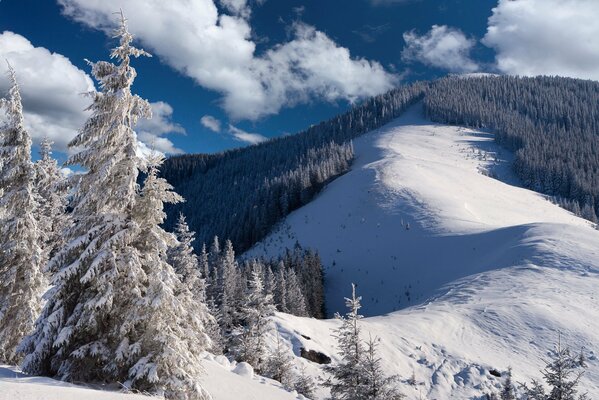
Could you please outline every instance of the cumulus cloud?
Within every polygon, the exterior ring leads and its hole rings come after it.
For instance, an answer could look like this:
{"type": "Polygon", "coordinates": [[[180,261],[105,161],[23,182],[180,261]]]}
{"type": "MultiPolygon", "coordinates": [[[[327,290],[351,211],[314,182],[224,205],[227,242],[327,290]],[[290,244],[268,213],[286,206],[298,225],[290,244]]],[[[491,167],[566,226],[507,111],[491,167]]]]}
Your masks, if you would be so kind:
{"type": "Polygon", "coordinates": [[[214,117],[209,115],[206,115],[202,117],[200,121],[203,126],[212,131],[218,134],[221,130],[221,124],[220,120],[219,120],[214,117]]]}
{"type": "Polygon", "coordinates": [[[468,38],[464,33],[457,29],[446,26],[433,25],[430,31],[423,35],[419,35],[414,31],[404,32],[403,37],[406,44],[402,52],[402,59],[408,62],[417,61],[427,65],[447,70],[453,72],[473,72],[479,69],[478,65],[470,59],[470,52],[472,48],[476,43],[475,39],[468,38]]]}
{"type": "Polygon", "coordinates": [[[140,120],[135,128],[139,139],[149,146],[160,152],[167,154],[179,154],[185,151],[175,147],[171,140],[163,136],[172,133],[186,134],[185,129],[178,124],[172,121],[173,108],[166,102],[159,101],[151,103],[152,113],[152,118],[140,120]]]}
{"type": "MultiPolygon", "coordinates": [[[[65,150],[67,144],[76,134],[89,114],[84,110],[88,101],[81,96],[82,93],[94,90],[93,82],[87,74],[73,65],[68,58],[41,47],[36,47],[23,36],[6,30],[0,36],[0,59],[9,61],[15,70],[20,87],[24,106],[26,127],[36,142],[46,135],[54,141],[58,150],[65,150]]],[[[5,96],[10,84],[4,67],[0,67],[0,96],[5,96]]]]}
{"type": "Polygon", "coordinates": [[[65,15],[90,27],[109,31],[115,21],[113,11],[122,7],[129,20],[130,29],[145,46],[173,68],[190,77],[203,87],[222,93],[222,106],[233,119],[255,119],[276,113],[283,107],[323,97],[328,100],[346,99],[351,101],[388,90],[397,82],[397,77],[387,72],[379,63],[351,56],[349,50],[338,45],[325,34],[308,25],[296,23],[291,27],[291,40],[270,48],[262,54],[257,54],[248,15],[241,10],[248,5],[246,0],[221,0],[231,15],[220,13],[213,0],[127,0],[59,0],[65,15]]]}
{"type": "Polygon", "coordinates": [[[232,125],[229,125],[229,133],[237,140],[249,144],[257,144],[269,140],[265,136],[255,133],[249,133],[232,125]]]}
{"type": "Polygon", "coordinates": [[[529,75],[558,75],[599,80],[599,25],[596,20],[599,15],[599,1],[593,0],[499,0],[488,22],[487,32],[482,43],[495,49],[497,66],[500,71],[510,74],[529,75]]]}

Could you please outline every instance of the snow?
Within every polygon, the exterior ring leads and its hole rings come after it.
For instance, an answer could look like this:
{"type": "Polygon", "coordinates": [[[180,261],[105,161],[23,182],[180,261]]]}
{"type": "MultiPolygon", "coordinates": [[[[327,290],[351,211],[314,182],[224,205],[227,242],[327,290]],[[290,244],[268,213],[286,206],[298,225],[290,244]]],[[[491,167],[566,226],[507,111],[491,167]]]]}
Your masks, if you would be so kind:
{"type": "MultiPolygon", "coordinates": [[[[593,353],[599,340],[599,233],[589,223],[554,205],[543,195],[521,188],[509,168],[510,154],[496,145],[488,133],[459,127],[434,124],[424,119],[419,105],[388,125],[354,141],[357,158],[351,171],[331,183],[315,200],[291,214],[269,237],[249,251],[245,256],[276,255],[296,242],[319,251],[326,269],[328,312],[344,311],[343,298],[350,294],[350,282],[356,282],[363,299],[364,331],[382,339],[381,354],[388,370],[406,379],[414,373],[421,385],[404,391],[413,399],[423,396],[430,399],[473,398],[499,384],[499,380],[488,373],[492,368],[503,372],[512,365],[516,382],[541,377],[540,372],[561,331],[562,343],[585,348],[590,355],[589,368],[581,383],[591,397],[599,397],[599,362],[593,353]]],[[[330,333],[335,321],[319,321],[278,314],[277,321],[297,356],[299,347],[316,350],[335,358],[335,343],[330,333]]],[[[310,372],[316,376],[320,371],[309,362],[310,372]]]]}
{"type": "MultiPolygon", "coordinates": [[[[203,362],[205,373],[201,380],[201,384],[211,395],[214,400],[291,400],[301,398],[297,393],[287,391],[277,382],[269,379],[254,375],[252,367],[245,363],[230,362],[223,356],[216,357],[207,354],[203,362]]],[[[0,365],[0,400],[139,400],[143,399],[147,400],[155,398],[137,394],[127,394],[119,392],[119,388],[84,387],[43,377],[32,377],[22,374],[12,367],[0,365]]]]}
{"type": "MultiPolygon", "coordinates": [[[[409,399],[480,399],[483,393],[499,386],[501,379],[490,374],[493,369],[503,373],[511,365],[516,383],[541,378],[540,371],[559,335],[576,353],[584,346],[589,367],[580,384],[591,398],[599,398],[599,362],[598,358],[599,326],[599,233],[587,222],[552,204],[546,197],[520,187],[509,169],[510,154],[495,145],[488,133],[457,127],[433,124],[424,119],[418,106],[388,125],[354,141],[357,158],[351,171],[331,183],[314,201],[294,212],[266,239],[246,255],[276,255],[296,242],[318,250],[326,267],[328,312],[344,311],[343,297],[350,295],[350,282],[358,283],[358,294],[364,296],[361,311],[370,317],[361,320],[363,334],[381,338],[379,350],[386,371],[401,376],[402,389],[409,399]],[[417,382],[414,387],[406,383],[413,373],[417,382]]],[[[300,395],[285,390],[276,382],[248,372],[252,370],[221,357],[207,355],[203,361],[205,372],[201,383],[215,400],[269,400],[302,399],[300,395]]],[[[24,376],[7,367],[0,367],[0,400],[139,399],[143,396],[77,386],[44,378],[24,376]]],[[[273,319],[282,341],[294,355],[295,371],[302,365],[312,377],[323,376],[319,365],[299,357],[301,348],[322,352],[336,361],[336,345],[332,332],[339,321],[309,319],[278,313],[273,319]]],[[[325,399],[327,390],[319,388],[315,399],[325,399]]],[[[266,339],[271,348],[277,342],[274,334],[266,339]]]]}

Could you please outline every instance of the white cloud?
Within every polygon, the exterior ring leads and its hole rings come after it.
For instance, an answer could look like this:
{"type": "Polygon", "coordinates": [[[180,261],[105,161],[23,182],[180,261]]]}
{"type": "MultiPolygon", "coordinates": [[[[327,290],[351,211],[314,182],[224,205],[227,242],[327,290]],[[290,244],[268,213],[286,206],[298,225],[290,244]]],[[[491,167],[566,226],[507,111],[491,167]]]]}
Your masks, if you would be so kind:
{"type": "MultiPolygon", "coordinates": [[[[31,42],[24,37],[9,31],[0,34],[0,60],[8,60],[15,70],[23,99],[25,114],[26,127],[36,143],[46,135],[54,141],[58,150],[64,151],[68,142],[74,137],[88,115],[84,110],[88,101],[80,94],[93,90],[94,86],[90,77],[84,72],[73,65],[68,58],[56,53],[52,53],[43,47],[34,47],[31,42]]],[[[7,69],[0,66],[0,96],[4,96],[8,89],[9,83],[8,76],[3,72],[7,69]]]]}
{"type": "Polygon", "coordinates": [[[405,61],[417,61],[430,66],[448,70],[452,72],[473,72],[479,69],[478,65],[470,59],[470,51],[476,43],[476,41],[467,37],[464,33],[457,29],[446,26],[433,25],[430,31],[423,35],[419,35],[414,31],[404,32],[403,37],[406,44],[402,52],[402,59],[405,61]]]}
{"type": "Polygon", "coordinates": [[[245,143],[252,144],[257,144],[269,140],[265,136],[255,133],[249,133],[236,127],[232,125],[229,125],[229,133],[237,140],[245,143]]]}
{"type": "Polygon", "coordinates": [[[203,126],[212,131],[218,134],[221,130],[221,124],[220,120],[219,120],[214,117],[209,115],[206,115],[202,117],[200,121],[203,126]]]}
{"type": "Polygon", "coordinates": [[[483,40],[484,44],[495,49],[497,66],[500,71],[510,74],[529,75],[558,75],[599,80],[599,25],[597,21],[599,14],[599,0],[500,0],[489,19],[487,32],[483,40]]]}
{"type": "MultiPolygon", "coordinates": [[[[175,0],[167,2],[160,0],[59,0],[65,15],[90,27],[106,30],[113,26],[114,20],[113,12],[122,7],[129,20],[130,29],[144,45],[170,66],[193,79],[203,87],[223,93],[222,106],[233,119],[257,119],[263,116],[277,113],[281,108],[322,96],[328,100],[346,99],[351,100],[380,93],[389,89],[397,82],[397,77],[387,72],[379,63],[351,57],[348,49],[338,45],[323,33],[305,24],[295,23],[291,30],[292,37],[290,41],[272,47],[263,54],[258,55],[247,13],[233,11],[231,15],[220,14],[213,0],[175,0]]],[[[225,0],[229,9],[239,10],[248,4],[244,0],[225,0]]]]}
{"type": "MultiPolygon", "coordinates": [[[[68,142],[73,139],[90,114],[85,110],[91,101],[81,94],[94,90],[93,82],[87,74],[73,65],[68,58],[41,47],[35,47],[25,37],[5,30],[0,36],[0,59],[7,59],[15,69],[23,100],[26,127],[35,142],[39,142],[46,135],[54,142],[57,150],[66,152],[68,142]]],[[[163,137],[166,133],[186,133],[182,127],[171,120],[173,109],[169,104],[162,102],[151,103],[153,115],[153,119],[140,121],[137,127],[139,139],[165,153],[181,153],[182,150],[175,148],[171,141],[163,137]]],[[[8,76],[2,72],[0,76],[0,96],[7,92],[9,85],[8,76]]]]}
{"type": "Polygon", "coordinates": [[[171,133],[176,133],[185,134],[185,129],[178,124],[172,121],[173,108],[166,102],[159,101],[151,103],[152,113],[152,118],[140,120],[135,128],[139,139],[152,148],[166,154],[179,154],[184,152],[182,149],[176,148],[172,142],[163,135],[171,133]]]}

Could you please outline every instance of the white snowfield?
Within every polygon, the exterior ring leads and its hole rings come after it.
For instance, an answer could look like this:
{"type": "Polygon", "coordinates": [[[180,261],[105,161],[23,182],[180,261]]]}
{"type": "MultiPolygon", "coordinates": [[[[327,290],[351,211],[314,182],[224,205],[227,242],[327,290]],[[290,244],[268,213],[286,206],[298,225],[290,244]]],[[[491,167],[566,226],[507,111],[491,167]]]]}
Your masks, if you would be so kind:
{"type": "MultiPolygon", "coordinates": [[[[540,371],[561,331],[562,343],[575,345],[575,353],[584,348],[589,367],[580,384],[593,399],[599,397],[599,233],[587,222],[554,205],[539,194],[520,188],[509,168],[509,153],[496,146],[489,134],[459,127],[437,125],[425,120],[418,105],[393,122],[354,141],[356,159],[351,171],[331,183],[314,201],[291,214],[268,238],[246,254],[275,256],[296,243],[318,250],[326,267],[328,312],[345,311],[343,297],[350,294],[350,282],[356,282],[363,299],[363,335],[381,338],[379,352],[388,374],[400,374],[402,387],[409,400],[481,399],[482,394],[499,386],[501,379],[489,374],[492,368],[504,373],[512,365],[515,380],[522,382],[541,377],[540,371]],[[413,386],[406,383],[413,373],[417,383],[413,386]]],[[[246,366],[230,364],[227,360],[210,356],[204,361],[206,373],[202,382],[215,400],[270,400],[303,399],[294,392],[285,391],[278,383],[253,375],[246,366]]],[[[80,387],[44,378],[24,377],[0,365],[0,400],[127,400],[147,397],[80,387]]],[[[274,319],[280,335],[296,356],[295,366],[303,365],[313,377],[323,376],[319,365],[299,357],[300,348],[318,351],[336,359],[336,344],[331,332],[339,323],[334,320],[318,320],[278,314],[274,319]]],[[[327,391],[319,388],[316,399],[325,399],[327,391]]]]}
{"type": "MultiPolygon", "coordinates": [[[[211,395],[214,400],[300,400],[305,398],[294,392],[287,392],[278,382],[254,375],[251,367],[244,363],[231,363],[223,356],[215,357],[208,354],[203,362],[206,373],[203,377],[201,384],[211,395]]],[[[12,367],[0,365],[0,400],[142,400],[161,399],[138,394],[125,394],[118,387],[104,388],[98,386],[84,387],[43,377],[31,377],[18,373],[16,369],[12,367]]]]}
{"type": "MultiPolygon", "coordinates": [[[[541,378],[540,372],[561,331],[562,344],[571,344],[573,352],[586,351],[589,367],[580,383],[593,399],[599,397],[599,232],[588,223],[551,203],[542,195],[519,187],[509,167],[510,154],[498,147],[488,133],[452,126],[437,125],[424,119],[419,105],[395,121],[354,141],[356,159],[351,171],[331,183],[314,201],[291,214],[269,237],[247,254],[274,256],[296,242],[319,251],[326,269],[328,313],[345,312],[343,297],[350,295],[350,282],[356,282],[363,301],[363,329],[366,340],[369,334],[381,338],[381,356],[389,373],[398,373],[405,382],[414,372],[418,385],[404,387],[409,399],[475,399],[501,382],[488,371],[513,369],[515,381],[523,382],[541,378]]],[[[279,314],[276,320],[297,353],[301,346],[335,356],[335,343],[330,334],[334,321],[320,321],[279,314]]],[[[312,364],[298,359],[316,375],[319,370],[312,364]]]]}

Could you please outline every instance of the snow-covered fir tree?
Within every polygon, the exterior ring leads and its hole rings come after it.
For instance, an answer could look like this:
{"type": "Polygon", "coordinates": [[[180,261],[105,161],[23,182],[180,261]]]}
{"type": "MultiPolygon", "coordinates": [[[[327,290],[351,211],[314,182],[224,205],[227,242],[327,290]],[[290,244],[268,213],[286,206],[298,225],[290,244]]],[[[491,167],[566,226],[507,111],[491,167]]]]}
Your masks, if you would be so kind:
{"type": "Polygon", "coordinates": [[[285,266],[282,260],[278,264],[276,275],[275,284],[275,288],[273,296],[276,304],[279,311],[284,312],[288,312],[287,301],[287,286],[286,281],[285,266]]]}
{"type": "Polygon", "coordinates": [[[302,365],[300,369],[299,373],[296,377],[293,384],[293,389],[297,391],[300,394],[308,398],[313,398],[316,385],[315,384],[314,380],[311,376],[307,374],[305,367],[302,365]]]}
{"type": "Polygon", "coordinates": [[[238,265],[235,259],[235,253],[231,241],[227,240],[219,261],[217,267],[219,280],[220,298],[220,304],[222,323],[225,331],[229,331],[237,325],[238,318],[238,314],[242,300],[241,278],[238,265]]]}
{"type": "Polygon", "coordinates": [[[9,66],[9,75],[11,86],[7,98],[0,100],[0,108],[6,115],[5,121],[0,128],[0,158],[2,159],[0,171],[0,186],[3,192],[0,198],[1,218],[0,225],[0,361],[14,365],[20,358],[17,349],[19,342],[33,330],[34,323],[41,309],[41,295],[46,288],[47,282],[42,271],[43,254],[40,245],[40,231],[36,218],[38,205],[34,185],[35,173],[31,157],[31,139],[24,126],[22,102],[15,71],[9,66]]]}
{"type": "Polygon", "coordinates": [[[174,194],[163,192],[169,188],[151,173],[140,196],[137,181],[141,162],[137,156],[138,143],[132,127],[140,117],[150,117],[150,107],[148,102],[131,93],[131,86],[137,73],[130,65],[131,58],[147,54],[135,48],[123,17],[116,35],[121,41],[110,56],[119,61],[118,65],[106,62],[92,63],[92,73],[100,84],[101,92],[89,94],[94,99],[90,109],[93,113],[70,146],[81,150],[70,157],[68,163],[82,166],[87,172],[77,181],[73,202],[73,225],[66,233],[67,244],[50,261],[49,266],[56,269],[45,307],[33,333],[21,344],[26,355],[23,368],[27,373],[49,375],[63,380],[90,382],[127,382],[131,387],[164,394],[170,398],[200,399],[207,398],[197,383],[198,353],[208,344],[201,327],[201,314],[190,314],[185,308],[190,304],[188,291],[165,260],[169,240],[174,240],[157,226],[164,220],[163,202],[175,200],[174,194]]]}
{"type": "Polygon", "coordinates": [[[339,363],[325,366],[325,370],[331,374],[330,378],[325,382],[325,386],[330,388],[332,400],[342,399],[345,400],[362,400],[362,385],[364,385],[363,366],[365,351],[361,337],[360,339],[361,330],[358,322],[364,317],[358,313],[361,306],[361,297],[356,296],[355,284],[352,284],[352,298],[346,298],[346,305],[349,310],[344,317],[336,313],[335,317],[341,321],[341,326],[337,329],[335,334],[339,351],[340,359],[339,363]]]}
{"type": "Polygon", "coordinates": [[[169,262],[173,267],[181,280],[193,294],[195,299],[202,302],[206,302],[205,282],[201,275],[200,270],[199,259],[194,253],[192,244],[195,239],[195,233],[190,231],[183,214],[180,214],[177,223],[175,233],[179,244],[169,250],[169,262]]]}
{"type": "Polygon", "coordinates": [[[516,400],[515,389],[512,380],[512,368],[510,367],[507,372],[506,375],[505,379],[502,385],[502,389],[500,393],[500,399],[503,400],[516,400]]]}
{"type": "Polygon", "coordinates": [[[124,337],[117,351],[117,356],[128,365],[134,364],[129,370],[129,379],[125,384],[142,391],[164,396],[168,399],[205,399],[210,397],[198,383],[203,371],[201,365],[201,352],[210,347],[210,340],[204,327],[213,320],[203,300],[193,294],[188,281],[182,281],[172,266],[167,262],[169,249],[180,249],[180,245],[174,236],[160,228],[166,217],[163,209],[165,203],[175,203],[182,200],[164,179],[158,177],[158,168],[162,163],[163,159],[161,155],[156,154],[149,159],[149,170],[140,195],[133,213],[133,221],[139,227],[137,236],[132,244],[137,251],[140,262],[147,278],[142,306],[135,309],[136,315],[132,315],[127,322],[136,328],[139,337],[124,337]]]}
{"type": "Polygon", "coordinates": [[[543,378],[549,389],[547,394],[545,388],[539,381],[533,380],[529,388],[527,384],[522,385],[526,399],[531,400],[583,400],[587,399],[586,394],[578,394],[578,387],[580,379],[583,375],[585,366],[580,363],[580,356],[573,355],[568,348],[561,347],[561,334],[555,349],[552,353],[552,358],[547,364],[542,372],[543,378]]]}
{"type": "Polygon", "coordinates": [[[269,317],[273,315],[276,309],[272,302],[272,296],[264,293],[264,288],[262,280],[262,273],[260,269],[260,265],[256,263],[252,269],[245,302],[241,310],[240,318],[243,323],[242,331],[237,337],[237,342],[235,350],[238,360],[247,362],[260,372],[267,357],[266,351],[265,336],[267,332],[271,329],[269,317]]]}
{"type": "Polygon", "coordinates": [[[68,193],[69,187],[67,181],[61,172],[57,162],[52,156],[52,142],[48,137],[44,137],[40,145],[39,160],[34,164],[35,172],[35,189],[38,195],[39,206],[36,216],[42,235],[42,240],[41,245],[43,252],[43,259],[46,261],[54,255],[56,251],[64,245],[64,234],[69,222],[69,217],[66,212],[66,208],[68,203],[68,193]]]}
{"type": "Polygon", "coordinates": [[[363,382],[360,391],[361,393],[360,398],[364,400],[402,400],[405,396],[398,390],[397,383],[400,378],[396,375],[387,376],[381,364],[381,360],[377,353],[378,340],[370,337],[366,345],[366,350],[363,365],[363,382]]]}
{"type": "Polygon", "coordinates": [[[79,165],[88,171],[78,180],[74,192],[72,217],[75,222],[66,234],[66,245],[49,261],[49,267],[57,271],[52,280],[52,289],[47,293],[48,301],[32,335],[22,345],[27,355],[23,368],[28,373],[55,376],[63,380],[96,381],[121,379],[126,376],[128,367],[118,362],[117,347],[123,339],[134,334],[135,327],[127,321],[142,301],[146,276],[132,243],[138,233],[131,217],[136,202],[139,159],[136,155],[137,143],[132,127],[138,119],[150,116],[150,107],[146,101],[132,94],[130,88],[136,75],[135,71],[130,65],[130,58],[147,54],[131,46],[132,38],[123,23],[117,33],[121,44],[112,51],[111,57],[120,61],[119,66],[106,62],[91,63],[93,75],[100,84],[101,92],[89,93],[93,100],[89,109],[93,112],[69,147],[82,149],[68,159],[68,165],[79,165]]]}
{"type": "Polygon", "coordinates": [[[212,284],[208,260],[208,255],[205,244],[202,244],[201,250],[198,259],[198,267],[201,276],[204,280],[205,284],[206,297],[208,298],[210,293],[209,291],[212,284]]]}
{"type": "Polygon", "coordinates": [[[276,340],[276,347],[272,350],[271,350],[267,360],[264,369],[265,374],[271,378],[283,384],[285,388],[290,389],[293,384],[293,373],[292,368],[293,364],[292,359],[287,348],[284,344],[280,336],[277,331],[276,340]]]}
{"type": "Polygon", "coordinates": [[[287,269],[285,276],[285,283],[286,287],[285,291],[286,297],[285,304],[288,311],[290,313],[297,316],[308,316],[305,299],[297,276],[293,269],[287,269]]]}

